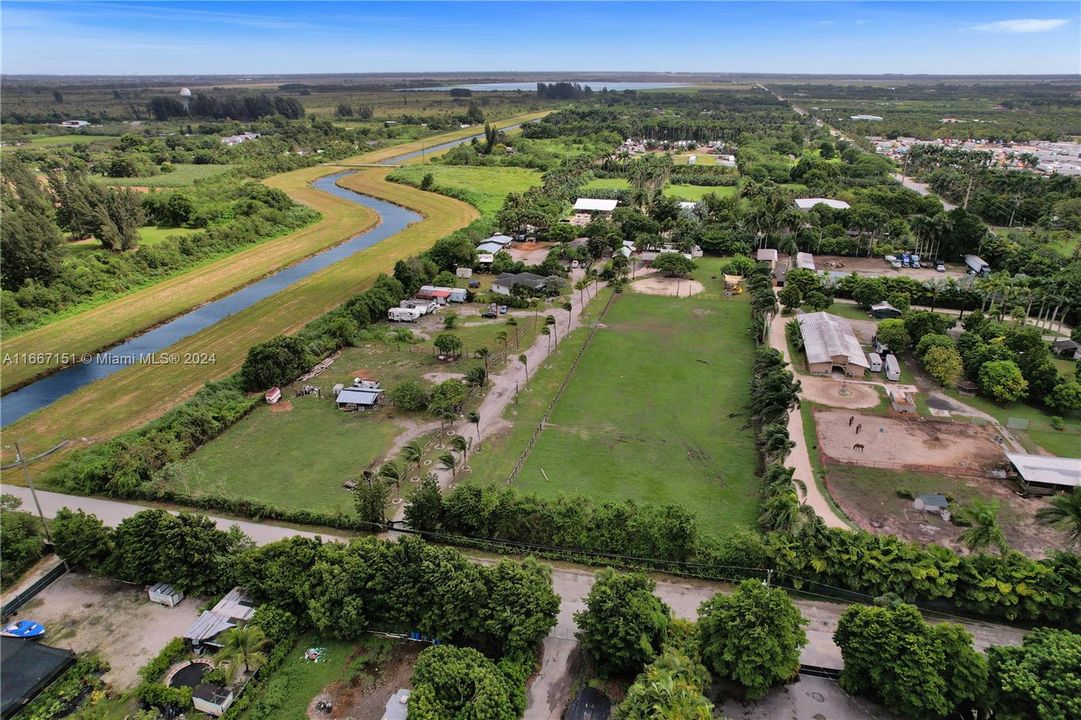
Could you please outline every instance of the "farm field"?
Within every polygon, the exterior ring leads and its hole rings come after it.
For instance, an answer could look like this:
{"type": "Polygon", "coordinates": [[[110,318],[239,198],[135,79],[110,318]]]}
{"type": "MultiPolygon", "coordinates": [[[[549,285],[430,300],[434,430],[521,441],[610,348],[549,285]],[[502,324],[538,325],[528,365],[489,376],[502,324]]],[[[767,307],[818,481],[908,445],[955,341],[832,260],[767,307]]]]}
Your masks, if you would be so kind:
{"type": "Polygon", "coordinates": [[[965,528],[944,521],[937,515],[913,508],[911,499],[899,497],[896,491],[902,489],[915,493],[937,493],[947,495],[953,513],[976,500],[999,502],[999,522],[1012,548],[1034,557],[1044,557],[1051,549],[1067,549],[1063,532],[1038,524],[1035,520],[1035,512],[1048,504],[1046,499],[1018,497],[1006,482],[985,478],[957,476],[949,473],[930,473],[867,468],[844,464],[830,464],[828,469],[829,487],[834,501],[864,529],[880,534],[894,534],[909,540],[939,544],[964,552],[963,545],[957,540],[965,528]]]}
{"type": "Polygon", "coordinates": [[[454,190],[487,217],[496,214],[508,193],[520,193],[541,184],[541,173],[526,168],[508,167],[457,166],[432,164],[407,166],[392,173],[389,179],[402,181],[410,185],[419,186],[424,176],[431,172],[437,188],[449,188],[454,190]]]}
{"type": "Polygon", "coordinates": [[[699,201],[707,195],[714,194],[720,197],[728,197],[738,194],[738,186],[708,186],[677,184],[673,184],[665,187],[664,192],[664,196],[695,202],[699,201]]]}
{"type": "Polygon", "coordinates": [[[92,176],[94,181],[104,185],[123,187],[175,188],[192,186],[196,181],[225,173],[232,169],[233,165],[197,164],[174,164],[174,171],[145,177],[118,177],[92,176]]]}
{"type": "MultiPolygon", "coordinates": [[[[722,534],[753,525],[756,514],[753,440],[741,431],[752,351],[746,332],[750,317],[744,301],[711,301],[624,294],[614,302],[524,466],[515,484],[521,490],[551,497],[564,492],[583,493],[601,501],[626,499],[681,505],[699,515],[706,530],[722,534]],[[657,349],[664,348],[663,360],[658,358],[657,349]]],[[[562,348],[564,360],[574,349],[562,348]]],[[[546,388],[534,386],[534,395],[546,388]]],[[[509,455],[519,450],[508,446],[509,455]]]]}
{"type": "MultiPolygon", "coordinates": [[[[344,481],[360,479],[362,470],[375,469],[392,448],[396,437],[404,430],[426,424],[437,425],[431,414],[403,412],[388,404],[363,412],[347,413],[335,408],[332,389],[336,383],[351,385],[354,378],[375,379],[387,390],[404,379],[434,382],[461,376],[483,361],[471,358],[474,350],[482,345],[493,352],[489,372],[496,372],[504,365],[493,357],[502,348],[496,335],[501,331],[514,331],[502,321],[477,320],[477,316],[463,317],[454,332],[464,343],[463,359],[448,363],[437,359],[430,338],[441,332],[446,308],[417,327],[427,339],[412,344],[395,342],[392,336],[370,340],[357,347],[344,349],[332,366],[318,377],[283,389],[283,400],[275,406],[260,405],[233,427],[192,454],[168,480],[169,489],[193,495],[209,495],[249,499],[291,509],[310,509],[333,513],[352,510],[352,495],[341,488],[344,481]],[[294,397],[294,389],[304,384],[320,387],[321,396],[294,397]]],[[[517,316],[520,347],[528,347],[536,337],[530,313],[517,316]]],[[[475,399],[468,400],[467,408],[478,404],[475,399]]],[[[393,329],[382,324],[377,331],[393,329]]],[[[458,427],[467,436],[469,429],[458,427]]],[[[508,341],[513,356],[514,343],[508,341]]]]}
{"type": "MultiPolygon", "coordinates": [[[[73,309],[72,314],[42,327],[5,339],[5,350],[13,354],[31,352],[80,354],[108,347],[130,336],[253,281],[278,268],[286,266],[341,242],[373,225],[377,219],[369,209],[312,188],[311,181],[335,171],[331,167],[314,167],[273,176],[265,181],[267,185],[287,192],[292,198],[321,212],[324,219],[286,236],[266,241],[255,247],[204,264],[175,277],[88,309],[73,309]]],[[[402,204],[410,197],[415,204],[408,205],[424,212],[440,213],[453,208],[450,215],[432,227],[450,228],[439,234],[432,233],[427,245],[418,245],[417,250],[425,248],[441,236],[468,223],[477,214],[464,203],[447,198],[432,199],[431,195],[398,185],[379,181],[365,185],[370,192],[402,204]]],[[[54,370],[56,363],[7,366],[2,379],[4,389],[21,385],[38,375],[54,370]]],[[[420,148],[408,144],[358,156],[355,162],[371,162],[420,148]]],[[[351,258],[350,262],[361,261],[380,248],[374,248],[351,258]]],[[[438,137],[448,140],[463,136],[465,130],[438,137]]],[[[384,173],[378,169],[364,172],[384,173]]]]}
{"type": "MultiPolygon", "coordinates": [[[[215,355],[213,365],[136,365],[82,388],[56,403],[24,418],[4,429],[33,440],[34,452],[54,446],[60,439],[86,437],[92,442],[107,439],[161,415],[169,405],[185,400],[207,381],[224,377],[239,368],[251,346],[282,333],[290,333],[368,287],[380,272],[390,271],[395,261],[429,248],[436,240],[476,219],[478,211],[461,201],[385,181],[389,169],[370,168],[343,179],[342,186],[418,210],[426,218],[386,240],[318,272],[276,294],[170,347],[169,352],[215,355]],[[66,408],[83,407],[80,413],[70,413],[66,408]]],[[[314,190],[308,183],[328,170],[317,167],[271,179],[277,186],[319,202],[333,202],[357,208],[362,207],[314,190]]],[[[337,232],[348,237],[358,230],[345,219],[349,217],[370,223],[370,213],[351,215],[347,207],[330,215],[330,220],[300,232],[315,232],[325,239],[337,232]]],[[[44,468],[64,455],[58,453],[37,464],[44,468]]]]}
{"type": "MultiPolygon", "coordinates": [[[[110,143],[119,139],[118,135],[103,135],[70,134],[66,135],[50,135],[25,137],[21,139],[34,147],[53,147],[70,146],[95,143],[110,143]]],[[[2,148],[3,152],[17,150],[18,146],[8,145],[2,148]]]]}

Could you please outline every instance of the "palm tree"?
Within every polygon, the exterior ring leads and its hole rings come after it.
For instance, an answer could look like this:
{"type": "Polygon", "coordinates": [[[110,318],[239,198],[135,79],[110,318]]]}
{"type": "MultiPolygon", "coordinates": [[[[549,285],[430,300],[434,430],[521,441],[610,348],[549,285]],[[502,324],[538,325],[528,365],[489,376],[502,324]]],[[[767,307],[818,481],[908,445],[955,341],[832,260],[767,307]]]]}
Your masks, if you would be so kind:
{"type": "Polygon", "coordinates": [[[526,379],[528,379],[528,356],[524,353],[518,356],[518,360],[525,366],[526,379]]]}
{"type": "Polygon", "coordinates": [[[508,333],[502,330],[496,333],[496,338],[503,346],[505,353],[507,349],[508,333]]]}
{"type": "Polygon", "coordinates": [[[381,467],[377,473],[379,477],[389,482],[393,482],[397,490],[400,492],[400,485],[401,481],[405,476],[405,469],[399,463],[393,462],[388,462],[381,467]]]}
{"type": "Polygon", "coordinates": [[[977,500],[972,502],[965,513],[972,523],[958,538],[971,552],[993,547],[997,548],[1001,554],[1005,554],[1009,548],[1006,538],[998,522],[999,505],[997,501],[993,502],[985,502],[977,500]]]}
{"type": "Polygon", "coordinates": [[[587,278],[582,278],[576,282],[574,286],[580,293],[580,303],[583,309],[585,305],[584,290],[588,287],[590,283],[587,278]]]}
{"type": "Polygon", "coordinates": [[[485,372],[487,372],[488,368],[488,359],[490,355],[490,350],[486,347],[483,346],[478,348],[474,351],[474,355],[479,358],[483,360],[485,372]]]}
{"type": "Polygon", "coordinates": [[[541,334],[548,337],[548,352],[551,353],[551,333],[550,329],[546,326],[541,328],[540,333],[541,334]]]}
{"type": "Polygon", "coordinates": [[[552,332],[554,335],[553,339],[556,345],[558,345],[558,336],[555,318],[551,315],[547,315],[545,321],[545,325],[551,328],[552,332]]]}
{"type": "Polygon", "coordinates": [[[451,453],[447,452],[442,454],[440,457],[440,468],[451,472],[451,477],[453,480],[458,464],[458,459],[451,453]]]}
{"type": "Polygon", "coordinates": [[[568,315],[567,332],[569,335],[572,316],[572,311],[573,309],[571,301],[563,302],[562,308],[567,311],[568,315]]]}
{"type": "Polygon", "coordinates": [[[255,625],[246,625],[231,628],[222,634],[221,638],[223,645],[215,657],[220,661],[229,661],[229,675],[231,680],[235,676],[238,665],[236,661],[242,661],[245,674],[250,673],[253,666],[258,667],[266,663],[267,657],[262,651],[269,643],[262,629],[255,625]]]}
{"type": "Polygon", "coordinates": [[[465,437],[461,435],[457,435],[450,439],[450,444],[453,450],[460,452],[464,463],[466,461],[469,447],[469,443],[465,437]]]}
{"type": "Polygon", "coordinates": [[[474,424],[476,428],[478,443],[480,442],[479,426],[480,418],[481,420],[479,413],[475,411],[470,411],[467,416],[468,421],[474,424]]]}
{"type": "Polygon", "coordinates": [[[401,456],[406,462],[416,464],[418,473],[420,472],[424,454],[424,449],[419,441],[415,440],[406,444],[401,451],[401,456]]]}
{"type": "Polygon", "coordinates": [[[1036,517],[1039,522],[1064,529],[1070,541],[1076,544],[1081,542],[1081,488],[1076,487],[1068,494],[1058,495],[1050,501],[1050,506],[1037,511],[1036,517]]]}

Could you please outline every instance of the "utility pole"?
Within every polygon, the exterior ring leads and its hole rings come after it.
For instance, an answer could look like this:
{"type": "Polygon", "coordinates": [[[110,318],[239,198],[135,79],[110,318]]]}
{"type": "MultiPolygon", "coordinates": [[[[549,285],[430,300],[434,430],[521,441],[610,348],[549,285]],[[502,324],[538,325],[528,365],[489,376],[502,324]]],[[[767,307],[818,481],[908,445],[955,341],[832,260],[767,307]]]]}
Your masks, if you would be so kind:
{"type": "Polygon", "coordinates": [[[18,440],[14,444],[16,451],[17,459],[22,469],[26,481],[29,488],[40,519],[42,523],[43,528],[47,541],[52,544],[51,534],[38,499],[28,467],[27,463],[23,455],[18,440]]]}
{"type": "Polygon", "coordinates": [[[974,178],[970,176],[970,178],[963,205],[963,209],[967,210],[968,205],[974,178]]]}

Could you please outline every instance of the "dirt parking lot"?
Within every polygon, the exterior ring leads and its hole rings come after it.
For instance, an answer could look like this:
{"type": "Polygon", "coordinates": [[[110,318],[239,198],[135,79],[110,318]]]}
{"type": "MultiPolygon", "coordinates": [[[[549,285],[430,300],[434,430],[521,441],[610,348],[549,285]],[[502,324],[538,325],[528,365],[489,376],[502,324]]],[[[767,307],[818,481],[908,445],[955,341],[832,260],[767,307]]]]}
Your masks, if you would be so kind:
{"type": "Polygon", "coordinates": [[[203,599],[187,597],[177,607],[169,608],[149,602],[145,588],[69,572],[51,585],[18,612],[13,620],[29,619],[42,623],[46,628],[45,642],[50,645],[71,649],[77,653],[96,652],[110,664],[110,670],[104,676],[104,681],[116,689],[125,690],[137,684],[139,668],[156,655],[167,642],[183,633],[198,615],[204,603],[203,599]]]}
{"type": "Polygon", "coordinates": [[[823,271],[856,272],[863,276],[906,276],[917,280],[924,281],[939,278],[958,278],[966,276],[966,269],[960,264],[946,264],[946,273],[939,273],[932,267],[922,267],[918,269],[904,268],[896,269],[887,264],[882,258],[858,258],[842,256],[820,255],[814,255],[816,270],[823,271]]]}
{"type": "Polygon", "coordinates": [[[939,421],[910,419],[855,413],[842,410],[822,410],[814,412],[819,445],[825,455],[839,462],[874,467],[923,469],[974,475],[980,475],[1004,460],[1003,448],[995,441],[996,433],[991,427],[939,421]]]}

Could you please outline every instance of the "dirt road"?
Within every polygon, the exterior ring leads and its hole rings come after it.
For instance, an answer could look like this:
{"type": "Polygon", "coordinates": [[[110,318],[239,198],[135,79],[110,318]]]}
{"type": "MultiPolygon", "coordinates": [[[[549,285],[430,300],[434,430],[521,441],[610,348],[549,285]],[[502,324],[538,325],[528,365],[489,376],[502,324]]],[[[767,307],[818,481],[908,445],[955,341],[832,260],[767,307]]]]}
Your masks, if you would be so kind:
{"type": "MultiPolygon", "coordinates": [[[[849,529],[850,525],[835,512],[825,495],[825,491],[819,487],[816,481],[810,459],[809,449],[806,445],[802,414],[797,408],[789,414],[788,425],[789,436],[794,445],[787,459],[788,464],[795,469],[793,477],[806,485],[806,493],[802,500],[810,505],[828,527],[849,529]]],[[[781,352],[785,360],[791,364],[792,360],[789,355],[785,333],[785,323],[790,319],[778,314],[773,317],[770,328],[770,345],[781,352]]]]}

